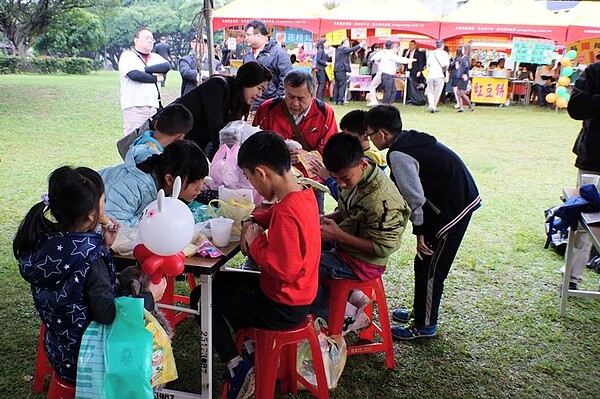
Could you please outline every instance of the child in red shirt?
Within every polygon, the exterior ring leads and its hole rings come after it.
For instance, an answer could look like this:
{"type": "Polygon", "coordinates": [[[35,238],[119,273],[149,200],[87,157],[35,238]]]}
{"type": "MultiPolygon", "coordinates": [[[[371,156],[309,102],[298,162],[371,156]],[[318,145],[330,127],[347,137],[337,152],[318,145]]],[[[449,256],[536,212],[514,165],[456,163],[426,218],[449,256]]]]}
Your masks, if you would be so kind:
{"type": "Polygon", "coordinates": [[[261,268],[261,273],[235,272],[217,273],[213,283],[213,342],[216,351],[228,368],[227,380],[229,385],[228,398],[248,397],[253,391],[253,357],[242,358],[236,348],[230,332],[229,325],[236,331],[249,326],[276,330],[292,328],[304,320],[317,293],[321,242],[318,206],[312,189],[301,186],[290,172],[291,166],[290,155],[284,140],[273,132],[261,131],[248,138],[240,148],[238,156],[238,164],[254,188],[267,200],[279,199],[277,203],[266,210],[255,214],[243,223],[241,244],[242,252],[250,256],[261,268]]]}

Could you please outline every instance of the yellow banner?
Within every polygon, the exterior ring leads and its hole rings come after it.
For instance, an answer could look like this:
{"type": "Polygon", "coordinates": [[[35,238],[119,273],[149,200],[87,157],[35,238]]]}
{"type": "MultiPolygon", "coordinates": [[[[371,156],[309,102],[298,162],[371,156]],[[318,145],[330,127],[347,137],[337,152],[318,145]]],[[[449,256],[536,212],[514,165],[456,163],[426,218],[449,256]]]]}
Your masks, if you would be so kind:
{"type": "Polygon", "coordinates": [[[340,30],[338,30],[327,33],[325,36],[330,45],[336,46],[340,44],[343,40],[347,39],[347,31],[344,29],[340,30]]]}
{"type": "Polygon", "coordinates": [[[581,64],[587,65],[596,62],[596,57],[600,52],[600,38],[590,38],[568,44],[567,50],[577,50],[577,57],[575,61],[581,64]]]}
{"type": "Polygon", "coordinates": [[[478,103],[483,103],[502,104],[506,101],[508,93],[508,79],[503,79],[484,77],[475,77],[472,79],[471,96],[471,101],[478,103]]]}
{"type": "Polygon", "coordinates": [[[390,38],[392,29],[388,28],[375,28],[375,37],[382,39],[385,39],[390,38]]]}

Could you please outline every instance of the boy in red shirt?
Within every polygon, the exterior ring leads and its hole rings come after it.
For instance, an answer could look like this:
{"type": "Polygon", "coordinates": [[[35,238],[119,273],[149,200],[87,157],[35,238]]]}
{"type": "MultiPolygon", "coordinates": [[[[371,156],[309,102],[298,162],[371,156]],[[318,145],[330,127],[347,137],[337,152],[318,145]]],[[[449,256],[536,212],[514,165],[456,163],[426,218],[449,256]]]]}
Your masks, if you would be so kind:
{"type": "Polygon", "coordinates": [[[229,386],[228,398],[246,398],[254,391],[253,357],[242,358],[236,348],[230,332],[229,325],[236,331],[249,326],[276,330],[292,328],[304,320],[308,315],[310,306],[316,296],[318,285],[319,261],[321,254],[321,237],[319,233],[319,215],[317,203],[312,189],[301,186],[290,172],[291,162],[289,151],[283,139],[273,132],[261,131],[248,138],[241,147],[238,154],[238,164],[254,188],[267,200],[279,199],[276,203],[268,209],[254,214],[243,223],[241,243],[242,252],[250,256],[261,268],[261,273],[231,272],[217,273],[213,283],[213,342],[216,351],[228,368],[227,379],[229,386]]]}

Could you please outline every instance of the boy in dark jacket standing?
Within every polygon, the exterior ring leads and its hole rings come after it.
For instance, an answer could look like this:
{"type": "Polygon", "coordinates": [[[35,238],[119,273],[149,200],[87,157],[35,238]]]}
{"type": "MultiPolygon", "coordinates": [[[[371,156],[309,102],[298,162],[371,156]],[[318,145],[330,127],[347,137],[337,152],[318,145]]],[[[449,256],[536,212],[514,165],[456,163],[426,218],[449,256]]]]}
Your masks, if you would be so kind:
{"type": "Polygon", "coordinates": [[[387,161],[391,171],[391,177],[412,210],[413,234],[417,235],[417,252],[414,265],[415,279],[415,290],[412,310],[408,309],[398,309],[393,312],[393,319],[403,323],[413,323],[392,327],[392,334],[395,338],[405,340],[434,336],[437,331],[438,312],[445,281],[468,225],[473,211],[481,205],[481,200],[475,183],[470,173],[458,155],[428,134],[412,130],[402,130],[402,123],[399,110],[393,106],[381,105],[370,109],[365,120],[366,130],[372,141],[380,150],[388,148],[387,161]]]}

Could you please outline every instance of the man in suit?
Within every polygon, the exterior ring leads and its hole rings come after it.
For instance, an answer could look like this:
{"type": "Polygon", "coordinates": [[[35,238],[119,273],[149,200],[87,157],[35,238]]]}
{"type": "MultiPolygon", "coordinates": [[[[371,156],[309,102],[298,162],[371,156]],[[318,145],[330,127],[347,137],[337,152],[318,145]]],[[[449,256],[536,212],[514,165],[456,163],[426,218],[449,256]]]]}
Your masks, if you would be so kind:
{"type": "Polygon", "coordinates": [[[407,58],[412,58],[417,60],[404,65],[403,73],[408,71],[411,79],[418,85],[424,83],[424,78],[422,72],[426,65],[426,57],[424,51],[420,50],[418,44],[415,40],[411,40],[409,44],[409,48],[404,50],[402,55],[407,58]]]}
{"type": "Polygon", "coordinates": [[[352,47],[350,47],[349,39],[344,39],[337,48],[335,53],[334,68],[334,104],[339,105],[344,105],[345,103],[347,79],[348,81],[347,73],[351,72],[350,61],[350,55],[355,51],[366,46],[366,42],[364,41],[352,47]]]}
{"type": "MultiPolygon", "coordinates": [[[[169,62],[170,66],[173,67],[173,62],[172,58],[170,54],[170,47],[167,41],[166,37],[162,36],[161,35],[159,43],[156,43],[154,48],[154,52],[158,54],[169,62]]],[[[161,87],[165,87],[166,78],[166,74],[165,72],[163,81],[161,83],[161,87]]]]}

